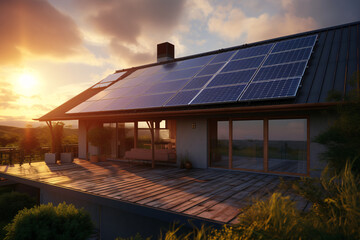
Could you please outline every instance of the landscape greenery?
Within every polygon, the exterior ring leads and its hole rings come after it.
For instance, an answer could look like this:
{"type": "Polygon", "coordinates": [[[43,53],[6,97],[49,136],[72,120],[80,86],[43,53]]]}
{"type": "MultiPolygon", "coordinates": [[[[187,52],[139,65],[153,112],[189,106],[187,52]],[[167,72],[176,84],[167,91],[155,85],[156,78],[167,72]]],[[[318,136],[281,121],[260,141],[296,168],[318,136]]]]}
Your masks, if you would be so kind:
{"type": "MultiPolygon", "coordinates": [[[[49,128],[46,126],[34,128],[29,125],[25,128],[21,128],[5,126],[0,126],[0,164],[18,163],[22,163],[26,160],[30,162],[38,161],[42,161],[44,157],[44,153],[50,151],[54,140],[58,141],[55,144],[58,148],[65,145],[70,145],[77,144],[78,140],[78,130],[70,127],[64,127],[63,123],[59,122],[59,124],[54,125],[61,127],[61,132],[57,131],[55,132],[58,137],[54,139],[51,138],[51,134],[49,128]]],[[[60,128],[53,128],[56,130],[60,129],[60,128]]],[[[55,149],[59,152],[59,149],[55,149]]]]}

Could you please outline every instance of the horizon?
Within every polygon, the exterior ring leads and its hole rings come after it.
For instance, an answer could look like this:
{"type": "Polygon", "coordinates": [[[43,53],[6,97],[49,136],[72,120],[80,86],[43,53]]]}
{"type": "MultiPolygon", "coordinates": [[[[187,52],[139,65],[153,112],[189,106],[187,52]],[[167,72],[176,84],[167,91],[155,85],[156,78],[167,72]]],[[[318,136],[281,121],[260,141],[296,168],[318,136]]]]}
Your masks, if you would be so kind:
{"type": "MultiPolygon", "coordinates": [[[[149,2],[144,0],[134,1],[74,1],[33,0],[0,1],[0,16],[6,24],[0,26],[0,32],[3,36],[1,47],[3,56],[0,60],[0,125],[22,127],[30,124],[35,127],[46,124],[32,120],[45,114],[91,86],[116,70],[156,62],[156,44],[168,41],[175,45],[175,57],[177,58],[230,47],[352,22],[360,20],[358,12],[360,2],[352,0],[343,1],[339,6],[337,1],[320,0],[315,2],[308,0],[273,0],[244,2],[232,1],[225,3],[218,1],[196,0],[170,1],[158,0],[149,2]]],[[[63,121],[68,125],[78,126],[76,121],[63,121]]]]}

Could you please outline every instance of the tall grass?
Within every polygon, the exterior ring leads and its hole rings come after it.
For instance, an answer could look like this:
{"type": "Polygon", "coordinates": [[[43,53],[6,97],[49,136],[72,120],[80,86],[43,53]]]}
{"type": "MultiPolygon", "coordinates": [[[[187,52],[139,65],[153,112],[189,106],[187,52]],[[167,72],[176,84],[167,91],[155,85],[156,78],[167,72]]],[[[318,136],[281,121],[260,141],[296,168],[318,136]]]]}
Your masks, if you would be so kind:
{"type": "Polygon", "coordinates": [[[297,209],[295,204],[288,196],[284,196],[279,193],[274,193],[266,200],[257,202],[245,209],[239,218],[239,224],[232,226],[228,226],[224,225],[221,229],[216,229],[203,227],[199,228],[194,227],[192,232],[187,233],[183,233],[180,227],[173,226],[166,232],[159,235],[158,240],[178,240],[182,239],[187,240],[225,240],[229,239],[234,240],[271,239],[330,239],[360,239],[360,178],[352,173],[352,165],[348,162],[343,170],[338,174],[330,176],[328,169],[324,170],[321,179],[304,178],[292,185],[296,193],[308,200],[312,205],[309,211],[303,212],[297,209]]]}

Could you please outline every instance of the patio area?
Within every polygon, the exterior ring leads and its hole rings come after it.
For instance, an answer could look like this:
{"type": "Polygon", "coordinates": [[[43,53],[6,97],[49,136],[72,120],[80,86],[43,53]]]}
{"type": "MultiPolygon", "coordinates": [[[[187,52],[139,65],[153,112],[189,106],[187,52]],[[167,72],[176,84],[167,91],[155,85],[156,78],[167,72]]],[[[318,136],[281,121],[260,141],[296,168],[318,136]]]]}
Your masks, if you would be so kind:
{"type": "MultiPolygon", "coordinates": [[[[155,170],[146,165],[141,165],[130,162],[122,162],[112,161],[93,163],[83,160],[75,159],[74,163],[47,165],[43,162],[29,164],[9,166],[0,166],[0,176],[6,178],[19,178],[68,189],[119,201],[128,202],[138,205],[143,206],[210,221],[220,223],[232,224],[237,222],[237,218],[243,208],[256,199],[262,199],[277,190],[280,182],[280,177],[272,175],[215,169],[196,169],[188,170],[171,167],[156,166],[155,170]]],[[[309,207],[307,202],[290,194],[296,202],[299,209],[304,210],[309,207]]],[[[281,177],[285,180],[292,180],[294,177],[281,177]]],[[[286,190],[280,190],[285,194],[290,193],[286,190]]]]}

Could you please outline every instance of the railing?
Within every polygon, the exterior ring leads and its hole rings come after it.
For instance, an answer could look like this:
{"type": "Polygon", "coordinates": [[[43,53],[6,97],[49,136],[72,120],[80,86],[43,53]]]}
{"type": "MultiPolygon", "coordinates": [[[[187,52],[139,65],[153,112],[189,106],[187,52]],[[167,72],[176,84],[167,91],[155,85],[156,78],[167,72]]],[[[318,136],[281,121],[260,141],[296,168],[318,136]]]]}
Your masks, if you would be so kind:
{"type": "MultiPolygon", "coordinates": [[[[0,165],[6,165],[10,164],[10,165],[19,163],[19,164],[35,162],[44,161],[44,154],[50,152],[50,147],[42,147],[41,149],[34,153],[29,154],[25,154],[24,150],[12,147],[0,147],[0,165]]],[[[72,144],[70,145],[63,145],[62,150],[62,152],[72,152],[74,157],[78,157],[78,145],[76,144],[72,144]]]]}

